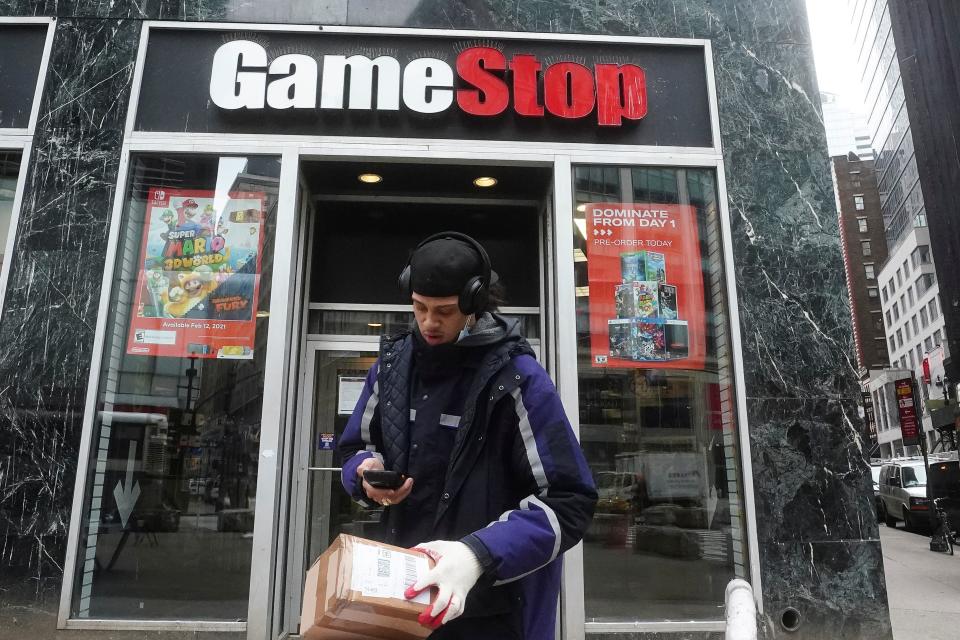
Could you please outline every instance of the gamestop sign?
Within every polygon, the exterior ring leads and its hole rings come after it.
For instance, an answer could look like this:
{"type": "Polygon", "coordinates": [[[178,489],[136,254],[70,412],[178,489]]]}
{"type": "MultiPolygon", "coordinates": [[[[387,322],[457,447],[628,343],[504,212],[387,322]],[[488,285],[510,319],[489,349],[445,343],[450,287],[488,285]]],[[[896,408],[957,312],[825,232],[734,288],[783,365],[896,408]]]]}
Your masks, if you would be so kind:
{"type": "Polygon", "coordinates": [[[599,126],[620,126],[624,119],[639,120],[647,114],[647,94],[644,69],[634,64],[599,63],[590,68],[575,62],[562,61],[546,65],[532,54],[515,54],[509,59],[498,49],[490,47],[469,47],[458,53],[453,66],[438,58],[415,58],[402,66],[397,58],[385,55],[372,58],[362,55],[323,55],[321,73],[317,60],[304,54],[284,54],[268,62],[267,49],[254,42],[242,40],[220,45],[214,56],[209,95],[216,106],[227,110],[244,109],[336,109],[398,111],[402,107],[420,114],[441,114],[455,105],[466,114],[479,117],[497,117],[511,106],[518,115],[540,118],[547,113],[559,118],[582,119],[595,113],[599,126]],[[463,88],[455,89],[455,79],[463,88]]]}
{"type": "Polygon", "coordinates": [[[574,142],[693,147],[713,147],[704,47],[685,41],[676,45],[509,38],[499,40],[379,32],[375,34],[252,32],[231,32],[153,28],[150,33],[135,127],[142,131],[280,134],[574,142]]]}

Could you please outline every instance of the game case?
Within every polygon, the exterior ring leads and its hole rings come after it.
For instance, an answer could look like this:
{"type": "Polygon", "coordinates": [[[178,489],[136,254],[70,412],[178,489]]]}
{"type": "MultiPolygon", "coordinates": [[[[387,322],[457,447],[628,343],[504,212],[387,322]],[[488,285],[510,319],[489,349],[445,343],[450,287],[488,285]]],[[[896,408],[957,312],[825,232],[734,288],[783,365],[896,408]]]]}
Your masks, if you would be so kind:
{"type": "Polygon", "coordinates": [[[663,321],[658,319],[636,320],[636,347],[633,359],[639,361],[661,361],[667,359],[667,353],[665,347],[665,334],[663,321]]]}
{"type": "Polygon", "coordinates": [[[640,281],[635,284],[636,313],[631,317],[638,318],[655,318],[659,316],[658,291],[658,286],[656,282],[650,281],[640,281]]]}
{"type": "Polygon", "coordinates": [[[634,317],[636,306],[636,301],[635,288],[633,283],[616,285],[615,292],[615,308],[618,319],[628,319],[634,317]]]}
{"type": "Polygon", "coordinates": [[[632,359],[632,334],[633,324],[631,320],[627,319],[620,319],[614,320],[608,320],[609,348],[609,356],[614,358],[627,359],[632,359]]]}
{"type": "Polygon", "coordinates": [[[645,279],[651,281],[655,281],[662,284],[666,282],[665,263],[665,257],[663,253],[650,251],[646,251],[644,258],[645,279]]]}
{"type": "Polygon", "coordinates": [[[666,320],[664,323],[664,332],[666,355],[670,360],[687,358],[689,355],[689,346],[688,325],[687,321],[679,320],[666,320]]]}
{"type": "Polygon", "coordinates": [[[645,269],[644,252],[630,252],[620,254],[622,283],[627,284],[645,279],[645,269]]]}
{"type": "Polygon", "coordinates": [[[660,283],[658,291],[659,297],[658,301],[659,305],[659,317],[669,320],[674,320],[678,318],[677,307],[677,286],[660,283]]]}

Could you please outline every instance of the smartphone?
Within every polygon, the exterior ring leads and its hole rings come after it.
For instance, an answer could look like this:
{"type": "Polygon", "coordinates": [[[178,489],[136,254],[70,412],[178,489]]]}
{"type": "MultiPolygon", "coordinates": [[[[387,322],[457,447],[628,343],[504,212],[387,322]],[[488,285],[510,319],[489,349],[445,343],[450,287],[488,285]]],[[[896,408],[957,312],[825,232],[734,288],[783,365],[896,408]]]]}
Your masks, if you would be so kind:
{"type": "Polygon", "coordinates": [[[402,473],[396,471],[367,469],[363,474],[363,479],[374,488],[383,489],[396,489],[402,486],[405,479],[402,473]]]}

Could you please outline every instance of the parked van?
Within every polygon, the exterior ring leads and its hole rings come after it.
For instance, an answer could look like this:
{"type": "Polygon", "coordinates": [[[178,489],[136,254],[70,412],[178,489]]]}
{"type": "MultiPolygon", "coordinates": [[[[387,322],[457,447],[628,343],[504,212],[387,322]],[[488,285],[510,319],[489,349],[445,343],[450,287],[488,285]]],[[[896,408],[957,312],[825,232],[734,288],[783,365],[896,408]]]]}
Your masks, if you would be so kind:
{"type": "Polygon", "coordinates": [[[879,481],[881,518],[888,527],[896,527],[897,521],[902,520],[907,531],[929,526],[930,501],[927,497],[927,477],[924,462],[920,460],[910,460],[890,461],[882,466],[879,481]]]}

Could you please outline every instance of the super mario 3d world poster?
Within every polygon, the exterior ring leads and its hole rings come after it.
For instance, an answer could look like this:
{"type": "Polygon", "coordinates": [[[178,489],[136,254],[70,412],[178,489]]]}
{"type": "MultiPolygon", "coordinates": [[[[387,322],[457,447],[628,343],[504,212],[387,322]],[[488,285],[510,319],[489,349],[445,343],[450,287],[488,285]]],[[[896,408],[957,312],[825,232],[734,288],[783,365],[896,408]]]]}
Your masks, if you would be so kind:
{"type": "Polygon", "coordinates": [[[233,192],[216,199],[213,191],[184,190],[151,188],[148,197],[135,300],[128,339],[127,353],[139,355],[239,359],[253,359],[264,230],[265,193],[260,192],[233,192]]]}

